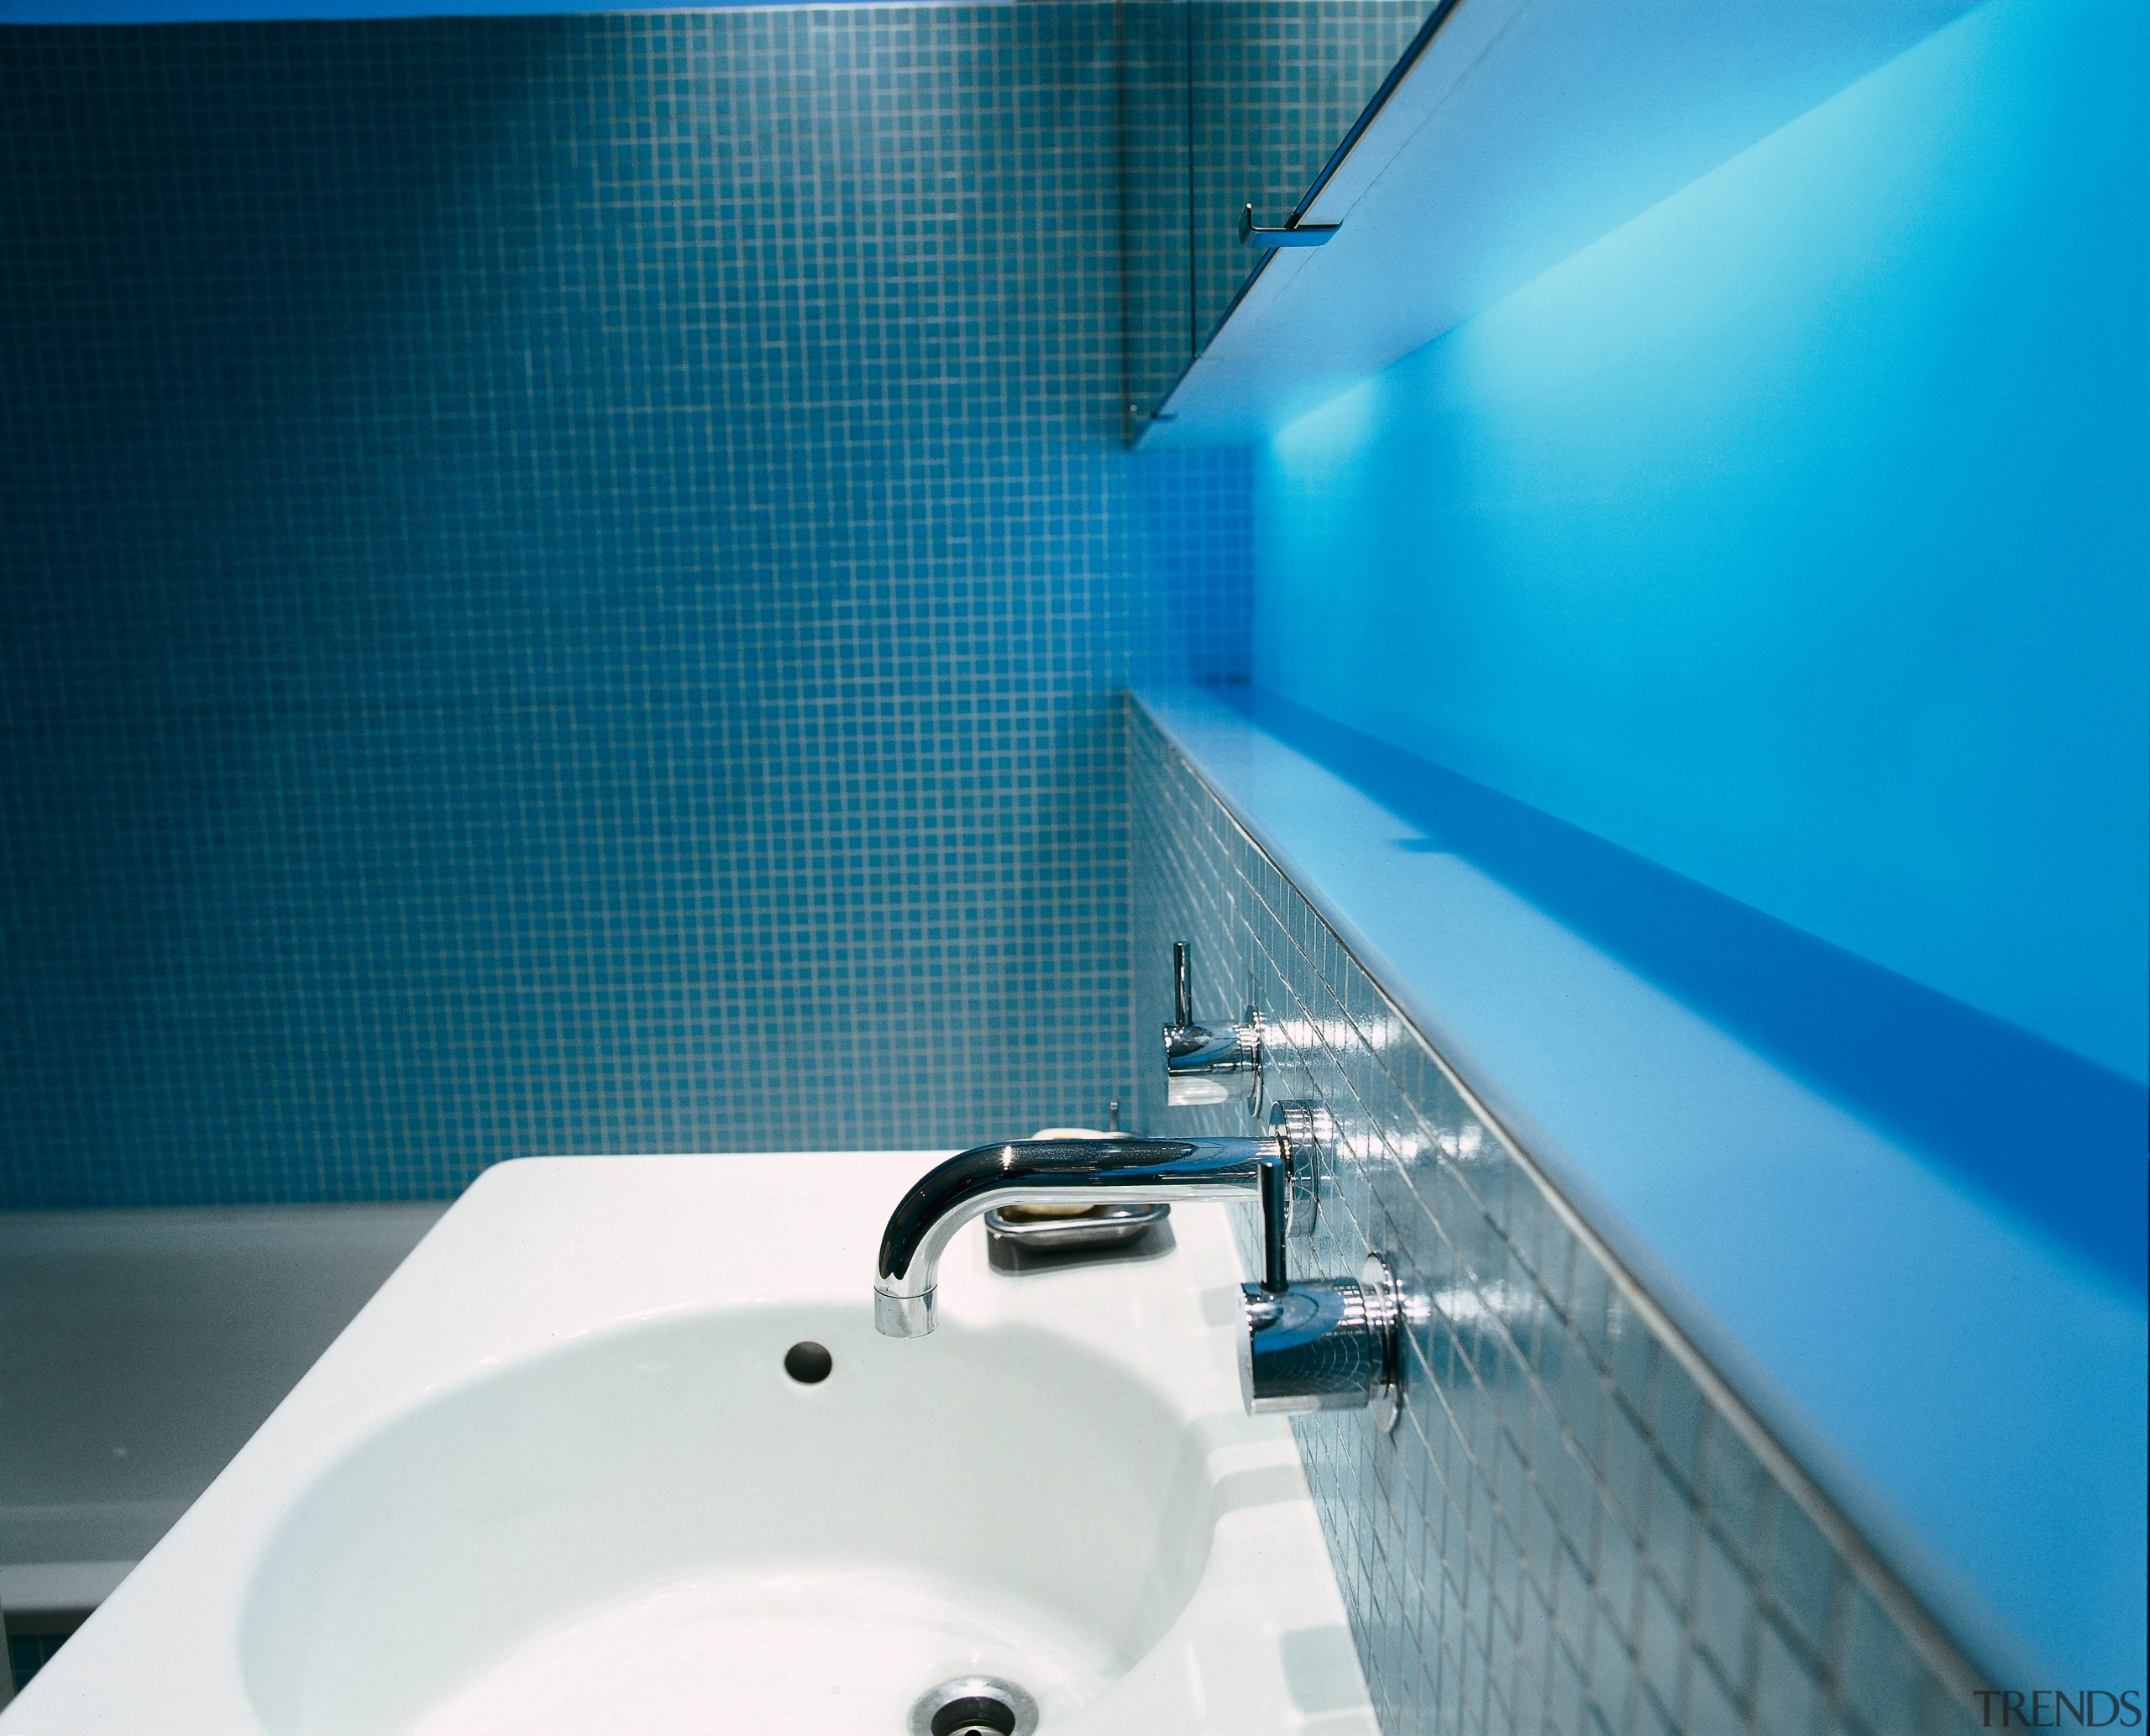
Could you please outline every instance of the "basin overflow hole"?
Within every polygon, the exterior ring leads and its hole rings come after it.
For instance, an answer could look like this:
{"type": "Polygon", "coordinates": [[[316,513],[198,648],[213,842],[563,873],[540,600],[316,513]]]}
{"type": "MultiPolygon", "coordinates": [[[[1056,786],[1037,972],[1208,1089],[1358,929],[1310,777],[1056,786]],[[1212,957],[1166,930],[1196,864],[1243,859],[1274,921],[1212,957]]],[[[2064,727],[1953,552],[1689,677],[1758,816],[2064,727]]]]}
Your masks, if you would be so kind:
{"type": "Polygon", "coordinates": [[[832,1371],[833,1359],[829,1351],[819,1342],[803,1340],[792,1345],[784,1355],[783,1366],[786,1373],[794,1381],[803,1384],[817,1384],[826,1380],[832,1371]]]}

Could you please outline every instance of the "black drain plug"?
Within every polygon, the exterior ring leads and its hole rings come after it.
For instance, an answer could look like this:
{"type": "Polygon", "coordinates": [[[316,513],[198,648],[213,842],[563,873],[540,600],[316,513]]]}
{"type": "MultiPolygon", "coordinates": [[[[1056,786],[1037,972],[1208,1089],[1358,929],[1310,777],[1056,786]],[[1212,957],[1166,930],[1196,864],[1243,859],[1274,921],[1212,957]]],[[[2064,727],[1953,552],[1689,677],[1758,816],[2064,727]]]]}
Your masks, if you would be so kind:
{"type": "Polygon", "coordinates": [[[1016,1727],[1015,1714],[1011,1707],[999,1699],[973,1695],[948,1703],[934,1714],[929,1726],[932,1736],[1013,1736],[1016,1727]]]}

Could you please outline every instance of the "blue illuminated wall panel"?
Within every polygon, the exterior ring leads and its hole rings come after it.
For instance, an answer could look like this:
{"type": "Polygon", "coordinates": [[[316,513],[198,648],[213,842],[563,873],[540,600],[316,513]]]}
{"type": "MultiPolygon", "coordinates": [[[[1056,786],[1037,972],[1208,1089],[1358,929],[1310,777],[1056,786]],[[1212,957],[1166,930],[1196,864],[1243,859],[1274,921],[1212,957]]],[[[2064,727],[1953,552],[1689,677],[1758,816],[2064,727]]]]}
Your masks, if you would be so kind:
{"type": "Polygon", "coordinates": [[[1126,679],[1245,674],[1244,619],[1210,603],[1244,574],[1249,464],[1240,455],[1135,460],[1121,451],[1111,8],[1030,5],[0,31],[0,1208],[446,1194],[494,1159],[542,1152],[943,1145],[1099,1116],[1130,1088],[1123,745],[1110,695],[1126,679]]]}
{"type": "Polygon", "coordinates": [[[1261,489],[1257,684],[1315,713],[1406,749],[2074,1057],[2127,1093],[2124,1157],[2139,1181],[2150,941],[2150,15],[2128,0],[1995,0],[1492,308],[1287,430],[1267,453],[1261,489]]]}
{"type": "MultiPolygon", "coordinates": [[[[1334,1136],[1316,1153],[1319,1205],[1304,1271],[1346,1274],[1379,1249],[1418,1298],[1401,1350],[1401,1418],[1391,1430],[1350,1409],[1292,1419],[1369,1689],[1387,1736],[1743,1733],[1741,1736],[1967,1736],[1978,1728],[1982,1667],[1888,1566],[1474,1099],[1305,893],[1265,850],[1155,716],[1137,706],[1130,722],[1138,967],[1189,941],[1198,1007],[1254,1004],[1265,1020],[1264,1086],[1277,1099],[1318,1099],[1335,1118],[1334,1136]]],[[[1146,1079],[1145,1120],[1184,1134],[1245,1135],[1251,1102],[1167,1109],[1160,1085],[1146,1079]]],[[[1151,1026],[1169,1014],[1167,973],[1151,962],[1135,986],[1151,1026]]],[[[2127,1655],[2124,1608],[2088,1642],[2127,1655]]]]}

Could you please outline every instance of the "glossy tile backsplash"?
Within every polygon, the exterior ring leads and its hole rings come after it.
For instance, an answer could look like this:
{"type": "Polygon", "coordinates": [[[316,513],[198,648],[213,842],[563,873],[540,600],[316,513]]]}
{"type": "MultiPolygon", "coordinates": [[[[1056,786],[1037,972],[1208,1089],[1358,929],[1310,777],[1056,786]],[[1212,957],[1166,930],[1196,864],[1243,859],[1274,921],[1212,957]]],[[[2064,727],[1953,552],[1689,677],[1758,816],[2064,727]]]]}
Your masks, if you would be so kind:
{"type": "MultiPolygon", "coordinates": [[[[1355,1413],[1294,1419],[1371,1692],[1389,1736],[1580,1735],[1878,1736],[1978,1728],[1973,1668],[1528,1162],[1489,1122],[1328,926],[1141,709],[1130,704],[1139,1041],[1167,1018],[1170,941],[1192,942],[1198,1013],[1215,1018],[1251,1003],[1265,1020],[1268,1096],[1318,1098],[1336,1117],[1336,1156],[1322,1184],[1311,1272],[1354,1274],[1369,1248],[1387,1252],[1424,1307],[1410,1336],[1403,1416],[1391,1435],[1355,1413]]],[[[1247,1130],[1245,1105],[1166,1110],[1155,1066],[1143,1069],[1146,1128],[1218,1134],[1247,1130]]]]}
{"type": "Polygon", "coordinates": [[[954,1145],[1041,1122],[1095,1120],[1129,1086],[1124,787],[1114,690],[1128,679],[1244,674],[1248,468],[1243,454],[1134,458],[1120,448],[1116,74],[1110,4],[1029,4],[0,30],[0,1208],[442,1197],[499,1157],[549,1152],[954,1145]]]}

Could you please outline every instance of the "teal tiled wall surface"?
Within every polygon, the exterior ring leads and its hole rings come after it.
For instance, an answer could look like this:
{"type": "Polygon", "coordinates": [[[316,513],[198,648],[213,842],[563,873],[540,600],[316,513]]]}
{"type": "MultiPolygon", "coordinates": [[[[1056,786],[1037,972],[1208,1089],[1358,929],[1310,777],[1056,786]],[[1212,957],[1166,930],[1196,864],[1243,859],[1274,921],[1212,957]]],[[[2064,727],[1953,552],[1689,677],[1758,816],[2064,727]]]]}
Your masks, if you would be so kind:
{"type": "Polygon", "coordinates": [[[376,1198],[451,1194],[490,1161],[527,1153],[953,1145],[1042,1123],[1095,1120],[1129,1085],[1123,751],[1113,690],[1131,678],[1243,673],[1248,469],[1241,456],[1136,460],[1120,448],[1117,113],[1111,6],[1046,4],[0,30],[0,508],[8,550],[0,584],[0,1208],[376,1198]]]}

